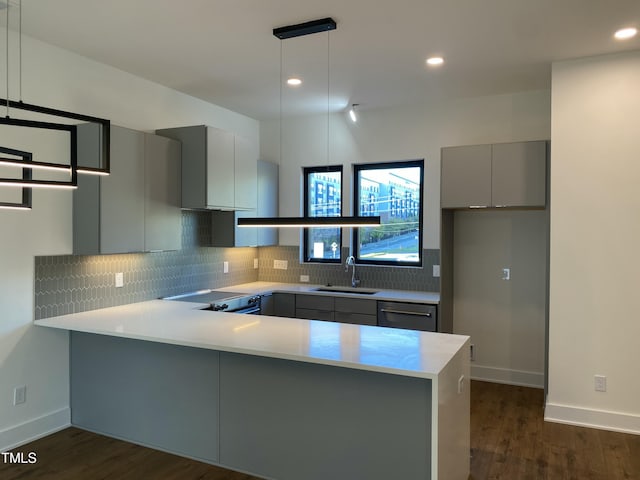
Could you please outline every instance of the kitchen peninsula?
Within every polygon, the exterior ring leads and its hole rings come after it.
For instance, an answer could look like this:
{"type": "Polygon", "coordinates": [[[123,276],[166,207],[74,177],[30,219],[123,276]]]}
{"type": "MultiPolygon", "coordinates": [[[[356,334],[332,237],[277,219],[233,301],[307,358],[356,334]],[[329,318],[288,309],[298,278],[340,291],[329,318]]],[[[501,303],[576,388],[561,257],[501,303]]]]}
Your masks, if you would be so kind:
{"type": "Polygon", "coordinates": [[[35,325],[70,330],[70,355],[72,423],[78,427],[271,479],[285,480],[356,479],[466,479],[469,472],[469,338],[463,336],[307,320],[203,311],[204,305],[156,300],[38,320],[35,325]]]}

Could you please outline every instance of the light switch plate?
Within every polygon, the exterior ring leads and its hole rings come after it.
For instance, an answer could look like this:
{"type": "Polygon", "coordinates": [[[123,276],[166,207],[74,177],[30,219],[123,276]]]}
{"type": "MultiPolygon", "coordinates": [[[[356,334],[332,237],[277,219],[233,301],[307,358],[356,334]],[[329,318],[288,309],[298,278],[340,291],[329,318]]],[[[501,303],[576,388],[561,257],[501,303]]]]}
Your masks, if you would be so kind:
{"type": "Polygon", "coordinates": [[[26,401],[26,385],[21,385],[23,386],[15,387],[14,390],[14,395],[13,404],[14,406],[25,403],[26,401]]]}
{"type": "Polygon", "coordinates": [[[310,280],[310,279],[309,275],[300,275],[300,282],[308,283],[310,280]]]}
{"type": "Polygon", "coordinates": [[[435,277],[440,277],[440,265],[433,265],[433,269],[432,276],[435,277]]]}
{"type": "Polygon", "coordinates": [[[256,269],[260,266],[259,265],[258,258],[254,258],[253,263],[253,268],[256,269]]]}
{"type": "Polygon", "coordinates": [[[121,288],[125,285],[124,284],[123,272],[119,272],[115,274],[115,287],[117,288],[121,288]]]}
{"type": "Polygon", "coordinates": [[[223,264],[223,273],[225,273],[225,274],[229,272],[229,263],[228,261],[224,261],[223,264]]]}

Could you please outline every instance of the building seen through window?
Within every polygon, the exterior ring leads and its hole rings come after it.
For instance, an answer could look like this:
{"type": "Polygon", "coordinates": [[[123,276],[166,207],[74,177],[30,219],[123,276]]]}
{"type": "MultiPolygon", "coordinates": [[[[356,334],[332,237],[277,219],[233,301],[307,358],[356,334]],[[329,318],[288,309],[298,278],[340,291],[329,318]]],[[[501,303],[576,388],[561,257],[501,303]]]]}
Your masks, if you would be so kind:
{"type": "Polygon", "coordinates": [[[355,189],[355,207],[361,216],[369,216],[380,215],[382,224],[378,227],[364,227],[355,229],[353,250],[359,263],[388,264],[414,266],[422,266],[422,218],[423,178],[424,160],[354,165],[355,189]]]}
{"type": "MultiPolygon", "coordinates": [[[[326,167],[310,167],[304,169],[304,215],[310,217],[338,217],[342,215],[342,166],[330,166],[326,167]]],[[[341,257],[342,232],[341,228],[320,228],[314,227],[304,229],[304,260],[310,262],[340,263],[341,257]]]]}

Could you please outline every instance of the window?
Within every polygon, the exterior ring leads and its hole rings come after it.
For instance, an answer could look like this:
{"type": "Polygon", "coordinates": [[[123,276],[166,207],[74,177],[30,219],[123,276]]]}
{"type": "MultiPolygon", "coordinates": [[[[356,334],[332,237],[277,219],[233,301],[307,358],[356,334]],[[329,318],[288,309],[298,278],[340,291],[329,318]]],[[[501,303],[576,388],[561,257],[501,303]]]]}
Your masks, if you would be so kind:
{"type": "Polygon", "coordinates": [[[378,227],[363,227],[354,229],[353,243],[353,251],[358,263],[368,264],[422,266],[423,178],[424,160],[411,161],[354,165],[354,210],[362,216],[380,215],[382,224],[378,227]]]}
{"type": "MultiPolygon", "coordinates": [[[[304,169],[304,216],[313,217],[337,217],[342,215],[342,166],[329,166],[325,167],[312,167],[304,169]]],[[[304,229],[304,261],[310,262],[341,263],[342,232],[341,228],[324,228],[314,227],[304,229]]]]}

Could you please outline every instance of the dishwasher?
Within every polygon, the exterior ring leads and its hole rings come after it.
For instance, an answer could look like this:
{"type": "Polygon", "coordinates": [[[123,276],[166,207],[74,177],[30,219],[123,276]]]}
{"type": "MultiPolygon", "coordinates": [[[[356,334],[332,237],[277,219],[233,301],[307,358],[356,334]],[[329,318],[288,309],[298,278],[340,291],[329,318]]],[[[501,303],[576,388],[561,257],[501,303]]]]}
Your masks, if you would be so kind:
{"type": "Polygon", "coordinates": [[[385,301],[378,301],[378,307],[377,314],[378,326],[390,327],[433,332],[437,332],[437,307],[434,305],[385,301]]]}

